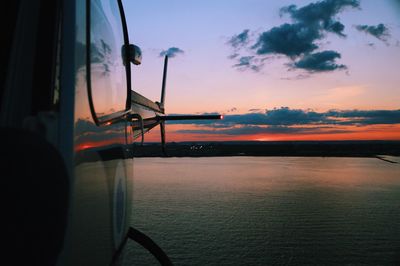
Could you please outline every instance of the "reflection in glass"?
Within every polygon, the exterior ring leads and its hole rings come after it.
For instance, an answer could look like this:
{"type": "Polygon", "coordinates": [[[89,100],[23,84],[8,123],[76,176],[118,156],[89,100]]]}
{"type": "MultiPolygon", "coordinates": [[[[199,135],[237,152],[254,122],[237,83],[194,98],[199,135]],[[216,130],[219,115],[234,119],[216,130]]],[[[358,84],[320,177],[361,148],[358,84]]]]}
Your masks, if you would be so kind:
{"type": "Polygon", "coordinates": [[[117,1],[107,0],[95,0],[91,2],[91,18],[90,35],[91,41],[90,48],[91,86],[94,108],[97,116],[100,117],[124,110],[125,108],[127,93],[126,73],[121,54],[121,49],[124,43],[122,28],[117,1]]]}

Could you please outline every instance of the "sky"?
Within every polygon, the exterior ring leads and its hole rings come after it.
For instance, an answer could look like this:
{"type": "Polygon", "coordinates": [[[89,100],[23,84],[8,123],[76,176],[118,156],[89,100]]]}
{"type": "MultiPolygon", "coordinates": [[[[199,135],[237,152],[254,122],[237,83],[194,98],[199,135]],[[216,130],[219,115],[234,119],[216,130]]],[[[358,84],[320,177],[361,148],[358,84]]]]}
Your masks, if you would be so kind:
{"type": "MultiPolygon", "coordinates": [[[[163,56],[170,55],[166,100],[166,110],[168,114],[190,114],[219,113],[225,116],[225,120],[172,123],[167,125],[167,141],[252,140],[331,140],[400,139],[400,21],[400,0],[337,0],[307,1],[284,0],[276,1],[254,0],[160,0],[130,1],[124,0],[124,5],[130,41],[142,48],[143,58],[141,66],[132,66],[132,84],[134,90],[155,101],[160,99],[163,62],[163,56]]],[[[159,133],[157,129],[145,136],[147,141],[159,141],[159,133]]]]}

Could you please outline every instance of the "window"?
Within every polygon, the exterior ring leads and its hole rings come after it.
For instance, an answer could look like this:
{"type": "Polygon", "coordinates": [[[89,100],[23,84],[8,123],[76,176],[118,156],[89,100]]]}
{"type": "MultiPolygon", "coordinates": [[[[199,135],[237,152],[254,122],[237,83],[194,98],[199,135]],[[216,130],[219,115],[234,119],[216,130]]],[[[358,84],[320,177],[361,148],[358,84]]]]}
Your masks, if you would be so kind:
{"type": "Polygon", "coordinates": [[[124,42],[123,31],[118,4],[117,0],[92,0],[90,10],[90,85],[92,102],[96,119],[101,120],[106,120],[109,116],[125,110],[128,94],[126,69],[123,62],[122,53],[122,49],[124,42]]]}

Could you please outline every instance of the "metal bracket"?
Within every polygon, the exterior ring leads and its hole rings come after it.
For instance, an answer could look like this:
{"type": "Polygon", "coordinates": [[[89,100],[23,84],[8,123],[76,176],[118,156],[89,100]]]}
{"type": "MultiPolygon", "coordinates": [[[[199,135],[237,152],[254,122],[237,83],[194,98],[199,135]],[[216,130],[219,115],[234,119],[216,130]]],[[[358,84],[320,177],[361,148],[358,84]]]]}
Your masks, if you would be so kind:
{"type": "MultiPolygon", "coordinates": [[[[130,114],[129,117],[129,119],[137,119],[139,121],[141,130],[141,145],[143,145],[144,141],[144,121],[141,115],[137,114],[130,114]]],[[[133,131],[133,127],[132,125],[132,129],[133,131]]]]}

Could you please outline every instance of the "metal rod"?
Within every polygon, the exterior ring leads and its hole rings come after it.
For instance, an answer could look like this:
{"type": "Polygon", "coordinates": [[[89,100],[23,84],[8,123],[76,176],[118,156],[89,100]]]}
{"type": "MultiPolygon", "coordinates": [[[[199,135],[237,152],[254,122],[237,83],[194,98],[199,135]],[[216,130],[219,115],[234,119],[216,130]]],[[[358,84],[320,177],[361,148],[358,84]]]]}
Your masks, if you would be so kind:
{"type": "Polygon", "coordinates": [[[163,121],[180,120],[218,120],[223,119],[223,116],[221,115],[174,115],[172,116],[159,116],[158,119],[163,121]]]}
{"type": "Polygon", "coordinates": [[[164,107],[165,97],[166,83],[167,73],[168,61],[168,57],[166,54],[165,58],[164,63],[163,77],[162,84],[161,98],[160,103],[163,109],[164,107]]]}

